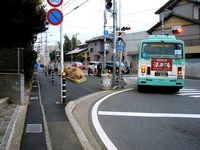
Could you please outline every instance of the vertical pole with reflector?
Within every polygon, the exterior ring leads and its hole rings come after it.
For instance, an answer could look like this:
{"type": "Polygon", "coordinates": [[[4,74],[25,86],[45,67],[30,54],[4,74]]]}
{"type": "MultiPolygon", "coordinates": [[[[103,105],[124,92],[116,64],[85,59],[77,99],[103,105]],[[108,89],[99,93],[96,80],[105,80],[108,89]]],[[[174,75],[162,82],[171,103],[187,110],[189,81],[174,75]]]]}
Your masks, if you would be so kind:
{"type": "Polygon", "coordinates": [[[65,103],[66,103],[66,73],[64,72],[62,72],[62,102],[65,103]]]}
{"type": "MultiPolygon", "coordinates": [[[[60,55],[61,71],[62,74],[64,69],[64,64],[63,49],[63,36],[62,38],[63,32],[63,23],[61,23],[60,26],[60,44],[61,48],[60,55]]],[[[62,87],[63,83],[63,74],[61,77],[61,103],[64,103],[63,98],[63,94],[62,90],[63,86],[62,87]]],[[[61,12],[63,12],[63,3],[61,6],[61,12]]]]}

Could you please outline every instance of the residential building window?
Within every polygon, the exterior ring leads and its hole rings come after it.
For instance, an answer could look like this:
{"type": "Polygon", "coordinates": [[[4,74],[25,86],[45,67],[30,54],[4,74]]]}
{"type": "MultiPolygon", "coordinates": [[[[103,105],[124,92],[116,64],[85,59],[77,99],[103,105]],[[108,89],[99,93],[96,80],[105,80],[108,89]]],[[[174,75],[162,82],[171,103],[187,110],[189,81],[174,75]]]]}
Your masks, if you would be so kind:
{"type": "Polygon", "coordinates": [[[199,10],[198,13],[199,11],[198,17],[200,21],[200,8],[199,10]]]}
{"type": "Polygon", "coordinates": [[[96,47],[97,43],[95,43],[95,45],[96,47]]]}
{"type": "Polygon", "coordinates": [[[93,53],[93,48],[90,48],[90,53],[93,53]]]}

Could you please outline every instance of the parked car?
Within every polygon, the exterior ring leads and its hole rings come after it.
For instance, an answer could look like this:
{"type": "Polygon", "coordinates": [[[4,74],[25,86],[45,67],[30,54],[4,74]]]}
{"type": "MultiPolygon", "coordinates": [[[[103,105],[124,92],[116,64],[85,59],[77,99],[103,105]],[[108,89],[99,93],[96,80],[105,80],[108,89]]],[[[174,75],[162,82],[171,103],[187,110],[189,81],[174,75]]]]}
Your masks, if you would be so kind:
{"type": "Polygon", "coordinates": [[[84,69],[84,67],[83,63],[79,62],[76,62],[72,63],[72,65],[73,67],[77,67],[81,69],[84,69]]]}
{"type": "MultiPolygon", "coordinates": [[[[130,72],[130,68],[122,62],[121,63],[121,73],[124,74],[128,74],[130,72]]],[[[107,61],[106,64],[106,70],[107,68],[109,72],[112,72],[113,68],[113,61],[107,61]]],[[[116,63],[115,67],[116,65],[116,72],[119,72],[119,66],[120,62],[118,61],[114,62],[116,63]]]]}

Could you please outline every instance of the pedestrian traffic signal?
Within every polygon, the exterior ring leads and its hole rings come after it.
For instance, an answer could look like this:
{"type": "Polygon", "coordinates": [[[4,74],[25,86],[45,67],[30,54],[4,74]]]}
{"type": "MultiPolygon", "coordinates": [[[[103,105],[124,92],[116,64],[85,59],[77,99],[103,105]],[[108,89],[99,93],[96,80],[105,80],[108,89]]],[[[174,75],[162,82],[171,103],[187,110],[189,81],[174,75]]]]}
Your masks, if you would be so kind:
{"type": "Polygon", "coordinates": [[[121,31],[130,30],[131,30],[131,27],[123,27],[122,26],[121,31]]]}
{"type": "Polygon", "coordinates": [[[106,9],[110,10],[112,7],[112,0],[105,0],[106,6],[105,4],[106,9]]]}
{"type": "Polygon", "coordinates": [[[175,34],[181,34],[182,32],[182,27],[180,26],[172,26],[172,33],[175,34]]]}

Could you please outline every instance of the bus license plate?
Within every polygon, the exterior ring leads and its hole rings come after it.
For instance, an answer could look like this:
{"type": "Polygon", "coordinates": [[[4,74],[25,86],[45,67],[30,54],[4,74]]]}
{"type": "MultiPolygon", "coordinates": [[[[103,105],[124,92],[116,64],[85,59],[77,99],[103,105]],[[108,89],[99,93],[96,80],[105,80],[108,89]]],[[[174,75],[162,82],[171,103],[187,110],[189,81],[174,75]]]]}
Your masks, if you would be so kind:
{"type": "Polygon", "coordinates": [[[159,76],[166,77],[168,76],[168,73],[159,72],[155,72],[155,76],[159,76]]]}

